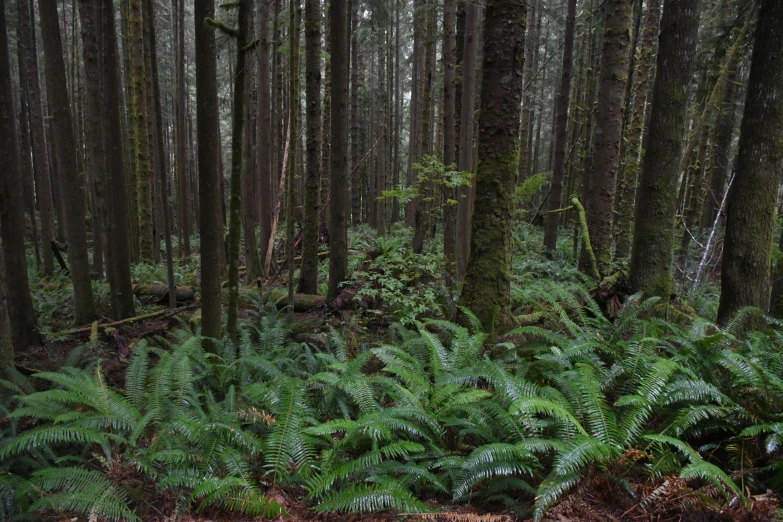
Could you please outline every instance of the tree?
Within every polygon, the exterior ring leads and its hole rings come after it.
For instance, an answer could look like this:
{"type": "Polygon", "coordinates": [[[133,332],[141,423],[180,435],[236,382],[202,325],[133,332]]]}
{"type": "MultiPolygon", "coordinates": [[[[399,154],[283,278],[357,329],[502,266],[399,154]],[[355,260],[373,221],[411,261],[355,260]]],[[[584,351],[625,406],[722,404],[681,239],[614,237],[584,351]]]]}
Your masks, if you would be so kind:
{"type": "Polygon", "coordinates": [[[630,123],[625,134],[624,156],[621,161],[620,186],[617,205],[617,225],[615,233],[616,247],[615,257],[619,260],[627,257],[630,252],[633,220],[634,200],[639,170],[644,152],[641,148],[644,129],[646,104],[654,74],[654,47],[659,28],[661,0],[648,0],[644,20],[644,28],[634,76],[636,80],[633,89],[632,112],[630,123]]]}
{"type": "Polygon", "coordinates": [[[271,105],[270,53],[269,26],[269,0],[258,0],[258,18],[259,62],[257,108],[257,153],[256,164],[258,171],[260,203],[260,259],[265,261],[271,232],[272,220],[274,183],[272,155],[273,131],[273,123],[271,105]]]}
{"type": "Polygon", "coordinates": [[[586,214],[591,243],[600,275],[608,276],[612,257],[612,228],[617,174],[620,157],[620,148],[623,124],[623,111],[629,65],[629,49],[633,7],[632,0],[606,0],[605,5],[604,32],[595,123],[597,131],[594,138],[592,167],[590,175],[589,200],[586,214]]]}
{"type": "MultiPolygon", "coordinates": [[[[456,42],[455,28],[456,18],[456,8],[454,0],[444,0],[443,57],[444,81],[443,90],[443,162],[447,167],[456,164],[456,129],[455,125],[456,89],[455,76],[456,42]]],[[[452,284],[455,275],[456,251],[456,207],[448,201],[456,201],[456,194],[454,188],[444,190],[443,197],[446,203],[444,207],[444,258],[447,284],[452,284]]]]}
{"type": "Polygon", "coordinates": [[[743,307],[752,306],[766,309],[769,298],[769,274],[772,252],[772,241],[775,228],[775,212],[777,189],[780,181],[779,166],[783,156],[783,144],[780,137],[783,132],[783,3],[775,0],[763,0],[760,7],[745,104],[741,127],[735,178],[729,190],[726,207],[726,233],[722,264],[721,291],[717,322],[724,323],[743,307]]]}
{"type": "Polygon", "coordinates": [[[295,248],[294,235],[295,208],[296,202],[297,148],[298,135],[297,131],[300,108],[299,94],[300,86],[299,70],[300,30],[300,13],[301,9],[299,0],[290,0],[289,7],[289,97],[288,101],[289,109],[289,141],[286,216],[286,251],[288,274],[288,289],[289,315],[293,316],[294,288],[294,252],[295,248]]]}
{"type": "Polygon", "coordinates": [[[329,223],[330,242],[329,249],[329,286],[328,299],[334,299],[338,295],[341,283],[347,278],[347,233],[345,209],[347,171],[348,165],[347,158],[348,136],[347,130],[348,116],[348,50],[347,29],[348,7],[346,0],[332,0],[330,7],[329,30],[331,42],[331,68],[332,76],[329,94],[331,99],[331,112],[330,117],[331,139],[329,192],[331,203],[329,209],[330,216],[329,223]]]}
{"type": "MultiPolygon", "coordinates": [[[[40,338],[37,329],[37,323],[30,293],[25,253],[24,236],[25,224],[22,193],[22,181],[18,165],[17,134],[11,76],[12,78],[9,50],[5,6],[5,0],[0,0],[0,162],[2,162],[4,175],[0,176],[0,235],[2,239],[2,269],[4,277],[0,277],[0,285],[5,279],[8,303],[12,303],[8,311],[13,347],[16,351],[25,350],[29,345],[40,343],[40,338]]],[[[13,350],[10,354],[3,350],[2,358],[6,362],[13,359],[13,350]]]]}
{"type": "Polygon", "coordinates": [[[46,79],[49,95],[49,106],[53,116],[55,144],[60,174],[62,181],[68,250],[74,295],[74,320],[77,325],[92,321],[95,315],[95,311],[88,255],[85,216],[84,184],[78,170],[76,156],[76,142],[74,136],[74,129],[67,88],[57,9],[56,2],[39,2],[39,13],[41,21],[46,68],[46,79]]]}
{"type": "Polygon", "coordinates": [[[557,98],[554,161],[551,188],[549,198],[549,211],[546,216],[544,235],[544,246],[553,252],[556,247],[560,217],[560,213],[553,212],[561,207],[563,177],[565,165],[567,129],[571,88],[573,56],[576,10],[576,0],[568,0],[568,8],[566,20],[561,79],[559,94],[557,98]]]}
{"type": "Polygon", "coordinates": [[[126,169],[122,143],[121,108],[120,98],[122,90],[117,47],[114,9],[100,2],[100,6],[97,10],[102,26],[103,43],[101,47],[102,55],[102,112],[105,166],[107,171],[106,196],[108,214],[106,223],[107,251],[112,253],[107,257],[110,289],[110,299],[113,318],[120,320],[134,315],[135,307],[131,284],[130,263],[131,253],[129,216],[125,174],[126,169]]]}
{"type": "Polygon", "coordinates": [[[320,70],[321,36],[320,25],[321,21],[320,0],[305,0],[305,36],[306,54],[305,58],[306,78],[306,109],[307,135],[305,147],[306,161],[304,205],[304,223],[302,239],[302,260],[298,290],[301,294],[317,294],[319,207],[321,124],[320,98],[321,94],[321,74],[320,70]]]}
{"type": "Polygon", "coordinates": [[[521,108],[525,23],[525,3],[514,0],[498,0],[487,4],[484,27],[484,55],[481,88],[481,111],[479,119],[478,156],[475,209],[473,213],[470,256],[460,303],[474,312],[488,332],[496,328],[509,325],[512,239],[511,228],[511,217],[518,174],[518,130],[521,108]]]}
{"type": "Polygon", "coordinates": [[[185,0],[174,0],[177,12],[176,51],[176,163],[178,186],[178,200],[180,227],[180,240],[182,244],[181,255],[185,258],[190,257],[190,185],[187,166],[187,132],[185,122],[186,115],[185,60],[184,15],[185,0]]]}
{"type": "MultiPolygon", "coordinates": [[[[216,78],[216,54],[215,35],[213,29],[206,25],[206,18],[214,18],[215,7],[214,0],[194,0],[196,67],[196,115],[198,150],[199,206],[199,217],[201,268],[201,288],[202,336],[209,338],[221,338],[221,284],[220,251],[223,247],[223,228],[221,215],[220,188],[217,169],[219,160],[218,149],[218,104],[216,78]]],[[[208,347],[214,350],[214,345],[208,341],[208,347]]]]}
{"type": "Polygon", "coordinates": [[[34,11],[30,0],[17,0],[19,26],[18,33],[18,42],[20,57],[20,84],[26,92],[30,133],[34,159],[33,164],[38,208],[40,215],[43,268],[46,275],[52,275],[54,271],[54,259],[50,244],[54,237],[54,212],[43,114],[35,34],[34,11]]]}
{"type": "Polygon", "coordinates": [[[672,195],[676,193],[685,124],[688,83],[690,79],[699,22],[699,0],[683,0],[664,4],[652,104],[649,127],[648,145],[643,160],[636,200],[630,279],[633,290],[668,300],[672,290],[672,265],[674,222],[677,201],[672,195]]]}

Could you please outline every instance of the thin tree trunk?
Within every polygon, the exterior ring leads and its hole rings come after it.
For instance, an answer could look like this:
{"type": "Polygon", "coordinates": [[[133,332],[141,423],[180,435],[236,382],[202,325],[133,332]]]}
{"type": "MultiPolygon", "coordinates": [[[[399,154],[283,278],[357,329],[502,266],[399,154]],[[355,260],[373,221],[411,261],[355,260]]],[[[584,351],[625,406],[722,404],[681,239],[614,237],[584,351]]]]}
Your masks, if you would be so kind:
{"type": "Polygon", "coordinates": [[[381,197],[386,188],[387,180],[386,158],[387,144],[387,101],[386,78],[386,53],[383,45],[385,30],[381,30],[378,36],[378,65],[377,74],[379,83],[377,93],[378,127],[377,135],[381,141],[378,148],[377,155],[378,167],[376,171],[376,188],[373,202],[376,207],[376,228],[378,235],[385,235],[387,230],[386,200],[381,197]]]}
{"type": "MultiPolygon", "coordinates": [[[[288,274],[288,303],[294,303],[294,255],[295,245],[294,230],[296,195],[296,185],[297,165],[296,156],[298,132],[299,98],[299,60],[300,14],[301,8],[299,0],[290,0],[289,7],[289,119],[289,138],[288,173],[286,215],[286,251],[288,274]]],[[[289,309],[289,316],[293,316],[293,305],[289,309]]]]}
{"type": "MultiPolygon", "coordinates": [[[[253,97],[255,77],[256,61],[254,55],[254,47],[245,58],[245,65],[246,69],[244,95],[244,115],[245,123],[243,135],[242,162],[243,179],[242,210],[243,233],[245,244],[244,250],[245,258],[245,280],[247,284],[251,284],[260,276],[262,271],[256,239],[256,228],[260,218],[259,207],[259,190],[260,184],[253,145],[257,135],[255,128],[257,124],[257,108],[253,104],[253,97]]],[[[248,30],[248,41],[259,41],[254,38],[254,14],[252,6],[247,18],[248,30]]]]}
{"type": "MultiPolygon", "coordinates": [[[[359,72],[358,21],[358,2],[352,7],[351,32],[351,154],[351,163],[352,167],[351,184],[352,189],[351,196],[351,222],[355,226],[361,222],[361,188],[360,173],[358,168],[360,139],[359,132],[359,72]]],[[[329,159],[323,158],[324,163],[329,159]]]]}
{"type": "MultiPolygon", "coordinates": [[[[443,41],[442,45],[444,78],[443,103],[443,163],[449,168],[456,163],[455,109],[456,101],[455,69],[456,53],[456,6],[454,0],[444,1],[443,41]]],[[[446,282],[450,286],[454,280],[456,268],[456,206],[449,201],[456,201],[456,191],[452,188],[446,188],[443,195],[444,203],[444,255],[446,282]]]]}
{"type": "Polygon", "coordinates": [[[184,8],[185,0],[174,0],[177,4],[177,56],[176,61],[177,103],[176,134],[177,148],[176,156],[178,188],[178,202],[180,225],[180,236],[182,244],[182,256],[186,259],[190,256],[191,250],[190,242],[191,228],[191,212],[190,205],[191,195],[188,171],[186,115],[186,105],[185,101],[187,94],[185,83],[185,44],[184,29],[185,21],[184,8]]]}
{"type": "MultiPolygon", "coordinates": [[[[325,60],[324,69],[324,94],[322,112],[322,120],[321,151],[320,158],[321,166],[320,173],[321,179],[319,191],[320,206],[323,210],[325,216],[329,216],[330,194],[329,188],[330,176],[331,134],[331,89],[332,67],[331,56],[325,60]]],[[[324,6],[324,47],[327,54],[331,53],[332,40],[330,30],[330,24],[329,20],[332,15],[329,1],[325,1],[324,6]]]]}
{"type": "Polygon", "coordinates": [[[271,103],[269,12],[269,0],[258,0],[258,28],[260,44],[257,51],[260,55],[259,64],[257,106],[257,167],[259,171],[260,217],[260,259],[266,260],[272,223],[274,184],[272,147],[274,132],[271,103]]]}
{"type": "MultiPolygon", "coordinates": [[[[424,61],[423,72],[424,78],[421,105],[422,112],[421,119],[422,123],[421,130],[421,155],[429,154],[432,138],[432,115],[431,94],[433,71],[434,66],[432,51],[434,44],[434,16],[432,6],[429,1],[425,0],[426,18],[426,33],[424,49],[424,61]]],[[[419,192],[416,202],[414,219],[415,223],[414,229],[413,248],[414,253],[421,253],[426,236],[429,220],[427,214],[427,206],[426,197],[431,188],[428,183],[420,184],[418,188],[419,192]]]]}
{"type": "Polygon", "coordinates": [[[546,216],[544,234],[544,246],[551,251],[555,251],[557,241],[560,218],[560,213],[553,212],[561,207],[562,186],[565,167],[568,117],[571,89],[574,40],[576,11],[576,0],[569,0],[565,30],[565,38],[563,48],[563,57],[560,87],[556,108],[556,118],[554,164],[548,204],[549,212],[546,216]]]}

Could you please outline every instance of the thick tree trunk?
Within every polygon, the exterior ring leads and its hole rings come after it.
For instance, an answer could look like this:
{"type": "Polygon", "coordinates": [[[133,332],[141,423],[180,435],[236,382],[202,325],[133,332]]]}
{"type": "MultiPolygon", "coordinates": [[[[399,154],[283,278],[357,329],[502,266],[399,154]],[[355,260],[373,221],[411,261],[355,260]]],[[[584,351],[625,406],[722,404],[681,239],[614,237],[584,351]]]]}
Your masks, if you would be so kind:
{"type": "Polygon", "coordinates": [[[322,118],[321,153],[320,157],[321,165],[321,169],[320,173],[321,179],[319,193],[320,205],[325,216],[329,215],[330,200],[329,181],[330,183],[331,127],[331,87],[332,69],[331,50],[332,40],[330,30],[330,24],[331,10],[329,1],[324,2],[324,50],[331,56],[325,60],[324,73],[324,95],[322,111],[322,118]]]}
{"type": "Polygon", "coordinates": [[[46,62],[46,78],[50,95],[49,100],[53,115],[55,142],[63,184],[63,194],[66,201],[65,212],[69,260],[74,292],[74,323],[81,324],[91,321],[95,314],[87,246],[87,238],[85,220],[85,205],[83,179],[79,174],[76,157],[76,143],[67,90],[65,68],[60,37],[60,30],[56,5],[49,2],[40,2],[39,7],[46,62]]]}
{"type": "MultiPolygon", "coordinates": [[[[301,9],[300,0],[289,0],[289,83],[288,87],[289,101],[289,135],[288,174],[286,206],[286,253],[288,273],[288,290],[289,302],[293,302],[294,288],[294,252],[295,248],[294,231],[296,195],[298,125],[300,108],[299,95],[300,90],[299,79],[299,50],[301,9]]],[[[293,316],[293,308],[289,308],[289,316],[293,316]]]]}
{"type": "MultiPolygon", "coordinates": [[[[473,172],[474,154],[474,133],[476,74],[476,59],[479,42],[478,19],[479,7],[471,3],[466,6],[464,41],[457,44],[463,46],[462,83],[462,89],[460,101],[460,117],[458,169],[462,172],[473,172]]],[[[456,235],[457,234],[456,260],[457,264],[457,277],[461,282],[464,277],[470,253],[471,217],[473,209],[470,187],[459,187],[458,192],[456,235]]],[[[472,180],[470,184],[474,185],[476,181],[472,180]]]]}
{"type": "Polygon", "coordinates": [[[383,192],[386,188],[387,182],[387,171],[386,166],[388,137],[387,132],[387,101],[386,78],[386,53],[383,43],[385,31],[381,31],[379,36],[378,55],[378,66],[377,75],[379,84],[377,93],[378,127],[377,135],[380,140],[377,151],[377,162],[375,196],[374,203],[376,210],[375,215],[377,235],[385,235],[387,230],[386,200],[381,198],[383,192]]]}
{"type": "Polygon", "coordinates": [[[551,251],[555,251],[557,240],[561,213],[553,212],[561,207],[563,177],[565,168],[567,137],[568,118],[571,90],[576,9],[576,0],[568,0],[568,8],[566,20],[560,88],[556,106],[556,127],[554,131],[555,139],[554,164],[548,204],[549,211],[546,217],[544,232],[544,246],[551,251]]]}
{"type": "MultiPolygon", "coordinates": [[[[425,0],[426,16],[426,32],[424,50],[424,63],[422,72],[424,77],[420,104],[421,110],[421,138],[420,152],[421,156],[430,154],[432,138],[432,83],[434,66],[432,53],[434,44],[434,14],[429,0],[425,0]]],[[[429,222],[427,201],[425,201],[431,189],[430,183],[418,183],[419,195],[415,202],[413,250],[417,254],[422,252],[429,222]]]]}
{"type": "MultiPolygon", "coordinates": [[[[194,7],[195,24],[196,74],[196,116],[198,147],[198,175],[201,271],[202,326],[201,332],[204,337],[221,339],[221,279],[220,252],[223,248],[223,232],[220,196],[220,184],[217,170],[219,161],[218,124],[218,103],[216,77],[216,50],[214,29],[206,25],[205,18],[215,18],[215,0],[195,0],[194,7]]],[[[210,350],[215,349],[214,344],[210,342],[206,345],[210,350]]]]}
{"type": "Polygon", "coordinates": [[[160,261],[160,240],[163,229],[163,209],[160,191],[160,184],[162,176],[162,153],[159,149],[159,141],[157,119],[155,109],[154,88],[153,83],[152,46],[150,30],[152,18],[148,9],[147,0],[142,0],[143,42],[144,58],[146,107],[147,121],[147,133],[149,148],[149,156],[152,175],[151,182],[153,229],[152,242],[152,262],[157,265],[160,261]]]}
{"type": "MultiPolygon", "coordinates": [[[[273,123],[271,102],[269,3],[269,0],[258,0],[259,67],[257,91],[257,154],[256,163],[258,170],[260,204],[260,260],[266,259],[272,223],[274,182],[276,178],[273,170],[272,155],[273,131],[273,123]]],[[[263,268],[259,266],[259,271],[263,273],[263,268]]]]}
{"type": "Polygon", "coordinates": [[[596,115],[596,132],[593,145],[593,158],[589,192],[589,204],[587,208],[587,218],[590,237],[600,274],[604,276],[609,274],[612,257],[612,228],[617,174],[620,156],[620,147],[623,125],[623,110],[629,62],[630,30],[633,16],[633,5],[631,0],[607,0],[605,6],[604,31],[596,115]]]}
{"type": "Polygon", "coordinates": [[[347,134],[348,112],[348,49],[347,33],[348,7],[346,0],[331,0],[329,24],[331,47],[331,65],[332,79],[330,88],[331,104],[330,124],[331,134],[330,173],[329,193],[331,202],[329,226],[330,240],[329,289],[328,296],[330,300],[335,298],[340,290],[339,285],[347,278],[347,234],[345,210],[345,187],[348,163],[347,156],[348,138],[347,134]]]}
{"type": "Polygon", "coordinates": [[[352,6],[351,25],[351,138],[351,163],[352,167],[351,180],[351,221],[354,226],[359,225],[361,220],[361,188],[360,173],[358,168],[360,135],[359,134],[359,52],[357,31],[359,18],[358,13],[358,2],[352,6]]]}
{"type": "Polygon", "coordinates": [[[33,163],[37,201],[41,227],[41,243],[44,247],[42,253],[44,275],[51,276],[54,271],[54,259],[50,248],[46,248],[54,237],[54,212],[43,114],[35,33],[34,13],[31,0],[17,0],[19,26],[17,45],[19,46],[20,62],[20,83],[25,91],[28,103],[28,115],[32,145],[33,163]]]}
{"type": "Polygon", "coordinates": [[[659,28],[661,0],[648,0],[644,21],[644,28],[634,76],[637,80],[634,90],[631,120],[626,129],[624,155],[621,165],[621,175],[619,199],[617,205],[616,249],[614,257],[618,260],[624,260],[630,253],[634,203],[639,170],[644,152],[641,148],[645,119],[646,102],[654,74],[654,47],[659,28]]]}
{"type": "Polygon", "coordinates": [[[307,121],[306,160],[304,205],[304,223],[302,241],[302,261],[298,292],[305,294],[317,294],[319,202],[321,126],[320,98],[321,94],[321,68],[320,64],[321,42],[321,21],[320,0],[305,0],[305,35],[306,55],[305,59],[306,77],[306,117],[307,121]]]}
{"type": "Polygon", "coordinates": [[[11,69],[5,7],[5,0],[0,0],[0,145],[0,161],[3,166],[3,174],[0,178],[0,234],[2,238],[2,264],[0,268],[4,273],[8,302],[12,304],[8,311],[13,347],[3,346],[0,356],[6,363],[13,360],[14,350],[19,351],[26,350],[29,345],[39,343],[41,339],[37,330],[37,323],[30,293],[24,242],[25,223],[22,193],[23,189],[21,173],[18,167],[17,134],[14,110],[11,69]]]}
{"type": "Polygon", "coordinates": [[[633,290],[668,300],[672,290],[672,276],[671,272],[676,199],[671,196],[676,193],[686,114],[687,88],[690,81],[699,22],[699,0],[682,0],[678,2],[666,2],[664,6],[657,64],[657,73],[654,84],[647,151],[644,156],[637,194],[630,277],[633,290]]]}
{"type": "Polygon", "coordinates": [[[475,210],[473,216],[470,259],[467,268],[461,303],[474,313],[489,333],[510,326],[510,299],[512,236],[511,232],[513,204],[518,174],[518,135],[521,107],[525,25],[525,3],[512,0],[498,0],[487,5],[484,29],[484,54],[479,127],[475,210]]]}
{"type": "MultiPolygon", "coordinates": [[[[256,238],[256,229],[260,218],[259,205],[259,189],[260,185],[256,161],[257,156],[254,152],[254,144],[256,140],[257,108],[253,104],[253,99],[256,64],[255,46],[245,58],[247,72],[245,76],[244,124],[242,158],[243,181],[242,207],[245,265],[245,280],[247,284],[251,284],[261,275],[262,271],[256,238]]],[[[254,13],[251,6],[251,10],[248,15],[247,20],[248,41],[258,41],[254,37],[254,13]]]]}
{"type": "MultiPolygon", "coordinates": [[[[104,90],[102,98],[103,146],[107,173],[106,196],[108,213],[106,227],[110,297],[113,318],[120,320],[135,315],[135,306],[131,286],[130,262],[131,256],[130,231],[126,185],[121,124],[122,106],[120,102],[122,87],[118,65],[119,61],[116,38],[108,36],[103,39],[102,54],[102,85],[104,90]]],[[[96,12],[101,16],[102,35],[116,35],[114,9],[101,3],[96,12]]]]}
{"type": "Polygon", "coordinates": [[[783,3],[776,0],[762,0],[760,8],[740,137],[735,179],[729,191],[726,208],[726,233],[722,264],[721,293],[717,321],[723,325],[743,307],[752,306],[767,309],[769,298],[769,282],[773,235],[776,227],[775,218],[776,195],[779,182],[779,167],[783,154],[780,138],[783,131],[783,3]]]}

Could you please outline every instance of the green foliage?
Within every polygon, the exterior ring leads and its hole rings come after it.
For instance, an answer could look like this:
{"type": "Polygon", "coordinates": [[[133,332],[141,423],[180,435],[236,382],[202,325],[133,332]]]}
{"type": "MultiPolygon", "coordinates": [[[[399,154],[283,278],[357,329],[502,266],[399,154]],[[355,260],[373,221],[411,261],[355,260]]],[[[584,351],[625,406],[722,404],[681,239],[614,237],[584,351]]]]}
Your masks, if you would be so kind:
{"type": "MultiPolygon", "coordinates": [[[[473,173],[457,171],[455,165],[445,165],[434,156],[424,155],[419,163],[413,163],[412,168],[417,171],[417,182],[412,185],[401,185],[390,190],[384,190],[380,198],[397,198],[402,205],[418,198],[422,201],[436,201],[441,192],[440,188],[454,189],[461,186],[470,186],[474,176],[473,173]]],[[[457,201],[451,199],[439,202],[441,206],[456,205],[457,201]]],[[[433,212],[439,213],[440,209],[437,205],[433,205],[433,212]]]]}

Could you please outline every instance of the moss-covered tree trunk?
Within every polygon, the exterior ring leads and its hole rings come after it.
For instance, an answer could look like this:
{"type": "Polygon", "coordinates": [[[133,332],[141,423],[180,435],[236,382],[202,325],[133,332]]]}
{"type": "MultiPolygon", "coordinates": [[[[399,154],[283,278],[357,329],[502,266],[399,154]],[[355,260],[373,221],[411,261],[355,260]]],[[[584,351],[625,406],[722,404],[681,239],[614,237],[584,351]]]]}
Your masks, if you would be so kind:
{"type": "Polygon", "coordinates": [[[131,118],[134,137],[135,155],[134,165],[135,169],[139,239],[139,257],[144,260],[151,260],[153,256],[152,180],[149,140],[147,126],[148,117],[147,112],[146,75],[144,53],[142,0],[129,0],[129,6],[128,17],[131,61],[130,88],[132,113],[131,118]]]}
{"type": "MultiPolygon", "coordinates": [[[[214,29],[206,25],[206,18],[214,18],[215,8],[214,0],[195,0],[194,5],[195,26],[196,112],[198,163],[199,223],[200,228],[202,336],[209,338],[221,338],[221,275],[220,252],[223,248],[223,232],[218,171],[219,154],[218,121],[218,103],[216,77],[216,47],[214,29]]],[[[206,347],[211,350],[216,348],[209,340],[206,347]]]]}
{"type": "Polygon", "coordinates": [[[0,277],[5,279],[8,302],[12,304],[7,308],[13,347],[4,346],[1,355],[4,362],[13,361],[13,348],[17,351],[25,350],[30,345],[40,342],[35,314],[30,293],[24,243],[25,221],[23,207],[21,172],[18,168],[17,134],[11,77],[12,78],[4,0],[0,0],[0,144],[0,160],[3,166],[3,174],[0,178],[0,236],[2,236],[2,251],[0,269],[3,273],[0,277]]]}
{"type": "Polygon", "coordinates": [[[305,42],[306,48],[305,65],[307,134],[305,147],[306,161],[304,205],[304,223],[302,241],[302,258],[298,292],[305,294],[317,294],[319,204],[321,123],[320,99],[321,93],[321,68],[320,64],[321,42],[321,13],[319,0],[305,0],[305,42]]]}
{"type": "Polygon", "coordinates": [[[726,233],[722,264],[721,294],[718,312],[718,323],[724,323],[743,307],[752,305],[766,310],[769,298],[769,282],[773,235],[776,227],[775,214],[777,189],[780,179],[779,167],[783,154],[783,3],[776,0],[763,0],[760,7],[747,93],[741,128],[735,179],[729,191],[726,207],[726,233]]]}
{"type": "Polygon", "coordinates": [[[631,26],[633,17],[633,4],[631,0],[607,0],[605,6],[604,29],[596,113],[596,132],[593,144],[593,157],[589,191],[589,203],[587,207],[587,217],[590,237],[600,274],[605,277],[609,273],[612,256],[612,228],[617,174],[620,156],[620,146],[623,124],[623,111],[630,54],[629,54],[631,26]]]}
{"type": "Polygon", "coordinates": [[[20,80],[26,93],[28,104],[28,115],[32,148],[36,195],[41,227],[41,235],[43,268],[46,275],[52,275],[54,271],[54,260],[52,250],[48,246],[54,237],[54,213],[43,115],[35,33],[34,13],[31,0],[18,0],[17,5],[19,26],[17,43],[20,55],[20,80]]]}
{"type": "MultiPolygon", "coordinates": [[[[257,248],[256,231],[260,217],[259,208],[259,180],[254,145],[256,141],[257,111],[253,103],[254,87],[257,60],[255,56],[256,42],[253,49],[248,51],[249,55],[246,60],[244,115],[244,124],[242,158],[242,192],[242,214],[245,263],[245,280],[247,284],[252,284],[262,274],[262,267],[257,248]]],[[[247,40],[257,42],[254,38],[254,12],[251,4],[251,10],[248,14],[247,21],[247,40]]]]}
{"type": "MultiPolygon", "coordinates": [[[[121,102],[122,84],[120,77],[118,52],[116,38],[103,38],[102,53],[102,86],[104,90],[102,98],[102,112],[105,165],[107,170],[106,197],[108,213],[106,224],[107,246],[109,268],[110,300],[113,318],[119,320],[135,315],[135,306],[131,283],[130,265],[132,248],[131,244],[126,180],[126,170],[122,136],[122,106],[121,102]]],[[[108,8],[97,8],[103,35],[115,35],[115,17],[113,9],[108,8]]]]}
{"type": "Polygon", "coordinates": [[[227,332],[232,341],[238,342],[239,267],[239,255],[241,244],[242,220],[242,187],[243,135],[245,128],[245,117],[244,110],[245,100],[246,52],[248,29],[248,19],[251,7],[251,0],[238,0],[238,8],[236,38],[236,63],[233,81],[231,158],[228,246],[228,291],[227,332]]]}
{"type": "Polygon", "coordinates": [[[655,39],[658,35],[660,16],[661,0],[648,0],[644,20],[644,27],[636,64],[635,78],[630,125],[625,130],[623,156],[621,162],[619,192],[617,206],[617,224],[615,234],[615,259],[624,260],[630,253],[634,203],[639,170],[643,153],[641,145],[645,122],[646,102],[654,73],[654,53],[655,39]]]}
{"type": "Polygon", "coordinates": [[[680,155],[685,127],[687,88],[690,81],[699,22],[699,0],[683,0],[664,4],[651,112],[647,147],[642,164],[636,202],[630,277],[633,290],[668,300],[672,289],[672,263],[674,223],[677,202],[675,197],[678,179],[680,155]]]}
{"type": "Polygon", "coordinates": [[[331,65],[332,79],[329,91],[331,99],[330,127],[331,141],[329,190],[330,195],[329,220],[330,251],[328,299],[334,299],[340,291],[340,284],[347,278],[347,221],[345,213],[346,193],[344,189],[346,183],[348,162],[348,74],[349,47],[347,37],[348,4],[346,0],[332,0],[330,6],[329,29],[331,45],[331,65]]]}
{"type": "Polygon", "coordinates": [[[557,240],[561,213],[553,212],[561,207],[562,189],[566,155],[568,116],[571,91],[574,39],[576,11],[576,0],[569,0],[568,4],[565,31],[560,89],[555,107],[556,115],[554,161],[552,178],[548,204],[549,212],[546,216],[544,234],[544,246],[551,251],[555,251],[557,240]]]}
{"type": "Polygon", "coordinates": [[[57,8],[55,2],[39,2],[39,10],[45,55],[50,108],[53,116],[55,144],[62,182],[69,261],[74,293],[74,320],[76,324],[82,324],[92,321],[95,311],[88,255],[85,213],[84,181],[78,170],[76,154],[77,150],[67,88],[57,8]]]}
{"type": "Polygon", "coordinates": [[[471,247],[463,291],[460,302],[474,313],[488,332],[510,325],[510,294],[512,249],[511,216],[518,173],[518,131],[522,90],[525,24],[525,3],[512,0],[495,0],[487,4],[484,26],[484,54],[481,87],[481,112],[479,117],[478,160],[475,207],[472,223],[471,247]]]}

